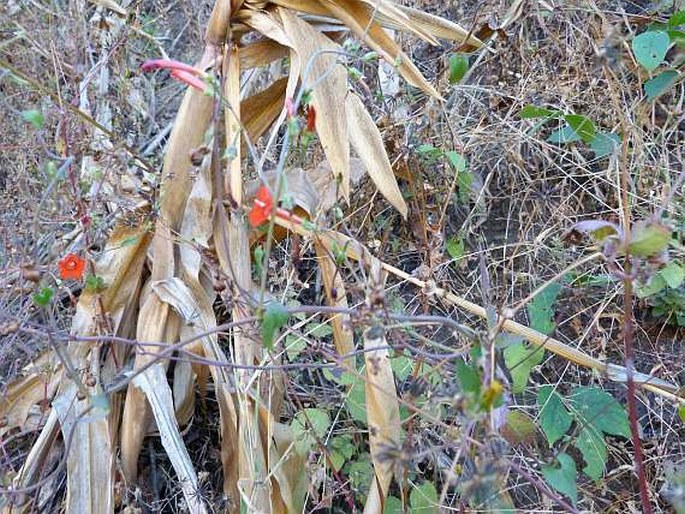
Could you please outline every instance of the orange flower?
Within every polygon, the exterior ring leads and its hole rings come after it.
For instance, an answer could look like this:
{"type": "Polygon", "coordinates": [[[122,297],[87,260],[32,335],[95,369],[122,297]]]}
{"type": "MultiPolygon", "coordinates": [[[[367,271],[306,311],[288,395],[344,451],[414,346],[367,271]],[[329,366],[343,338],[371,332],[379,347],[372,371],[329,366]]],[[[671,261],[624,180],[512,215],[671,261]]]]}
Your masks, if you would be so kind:
{"type": "Polygon", "coordinates": [[[86,265],[86,261],[74,253],[70,253],[58,262],[58,266],[60,273],[60,277],[65,280],[71,279],[80,280],[83,276],[86,265]]]}
{"type": "Polygon", "coordinates": [[[267,220],[273,211],[273,199],[269,190],[266,186],[262,185],[259,189],[253,204],[253,206],[249,213],[249,222],[252,227],[258,227],[267,220]]]}

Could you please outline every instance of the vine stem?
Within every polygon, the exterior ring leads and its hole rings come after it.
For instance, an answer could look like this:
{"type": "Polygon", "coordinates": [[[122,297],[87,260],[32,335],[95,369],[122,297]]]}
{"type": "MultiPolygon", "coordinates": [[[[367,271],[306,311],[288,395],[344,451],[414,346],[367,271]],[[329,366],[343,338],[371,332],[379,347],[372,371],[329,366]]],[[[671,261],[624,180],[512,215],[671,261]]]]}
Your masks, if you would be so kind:
{"type": "MultiPolygon", "coordinates": [[[[633,264],[630,252],[630,245],[626,243],[623,275],[624,295],[622,336],[624,348],[627,383],[627,397],[629,421],[634,450],[635,465],[639,488],[642,510],[643,514],[652,514],[652,509],[645,470],[642,444],[639,433],[638,418],[636,399],[636,387],[634,377],[634,360],[633,337],[634,332],[633,305],[633,264]]],[[[617,80],[612,71],[606,65],[604,68],[607,79],[610,96],[620,122],[623,134],[620,159],[617,163],[619,174],[619,197],[622,213],[622,221],[625,241],[629,242],[631,238],[631,214],[629,194],[630,182],[629,161],[629,142],[632,126],[625,113],[621,108],[616,88],[617,80]]]]}

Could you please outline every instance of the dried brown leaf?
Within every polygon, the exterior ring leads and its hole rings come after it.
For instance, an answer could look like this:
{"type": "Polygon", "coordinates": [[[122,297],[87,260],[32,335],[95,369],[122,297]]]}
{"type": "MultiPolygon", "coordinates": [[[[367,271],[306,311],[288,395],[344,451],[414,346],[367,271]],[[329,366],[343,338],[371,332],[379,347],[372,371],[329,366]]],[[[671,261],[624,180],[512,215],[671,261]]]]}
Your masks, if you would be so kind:
{"type": "MultiPolygon", "coordinates": [[[[365,365],[365,387],[370,451],[374,467],[376,488],[372,486],[364,510],[365,514],[382,514],[384,504],[393,475],[393,459],[388,456],[389,451],[401,448],[401,431],[398,396],[396,392],[394,376],[390,363],[386,340],[381,325],[367,329],[364,333],[365,365]]],[[[377,270],[380,275],[380,263],[376,264],[377,270]]]]}
{"type": "Polygon", "coordinates": [[[286,57],[289,52],[289,48],[271,39],[260,39],[240,48],[240,52],[241,68],[248,69],[264,66],[278,59],[286,57]]]}
{"type": "MultiPolygon", "coordinates": [[[[322,273],[322,277],[328,305],[332,307],[347,309],[348,305],[344,280],[328,250],[321,244],[315,240],[314,245],[317,257],[317,262],[322,273]]],[[[345,314],[333,314],[331,318],[334,342],[339,355],[344,355],[351,354],[354,350],[354,345],[353,332],[349,323],[349,315],[345,314]]],[[[343,365],[349,366],[352,370],[354,367],[354,358],[343,360],[343,365]]]]}
{"type": "Polygon", "coordinates": [[[345,104],[349,130],[349,136],[353,147],[363,162],[370,176],[381,193],[402,215],[406,220],[407,212],[407,207],[400,190],[384,146],[380,131],[367,111],[359,97],[353,93],[349,93],[345,104]]]}
{"type": "Polygon", "coordinates": [[[349,162],[350,158],[347,122],[344,111],[344,104],[347,91],[347,74],[345,68],[337,62],[341,48],[327,37],[285,9],[279,10],[286,31],[299,58],[301,68],[300,77],[305,88],[312,88],[312,104],[316,111],[316,130],[327,158],[337,177],[341,179],[341,187],[344,197],[349,199],[349,162]]]}
{"type": "MultiPolygon", "coordinates": [[[[166,371],[163,363],[157,363],[135,377],[132,382],[134,386],[141,389],[149,402],[161,437],[161,441],[178,477],[178,481],[186,502],[187,507],[191,513],[203,514],[208,511],[197,493],[199,489],[199,482],[176,421],[171,391],[166,378],[166,371]]],[[[89,510],[70,511],[71,512],[93,512],[89,510]]]]}
{"type": "Polygon", "coordinates": [[[377,22],[373,21],[372,16],[360,0],[339,0],[335,1],[325,0],[327,6],[333,15],[342,21],[364,42],[377,52],[392,65],[397,67],[400,74],[412,85],[439,99],[439,94],[434,88],[423,76],[409,58],[377,22]]]}
{"type": "Polygon", "coordinates": [[[264,90],[242,101],[240,108],[242,119],[250,139],[254,144],[259,139],[274,122],[278,116],[283,110],[285,102],[286,88],[288,82],[288,78],[283,78],[274,82],[264,90]]]}

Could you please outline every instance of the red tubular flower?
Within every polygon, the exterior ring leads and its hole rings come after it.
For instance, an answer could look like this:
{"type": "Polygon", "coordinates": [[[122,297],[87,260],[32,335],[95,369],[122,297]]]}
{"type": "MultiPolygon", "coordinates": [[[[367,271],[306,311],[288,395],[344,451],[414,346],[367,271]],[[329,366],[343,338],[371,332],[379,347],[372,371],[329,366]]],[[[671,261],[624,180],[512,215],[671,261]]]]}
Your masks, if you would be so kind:
{"type": "Polygon", "coordinates": [[[262,185],[259,189],[253,204],[253,206],[249,213],[249,223],[254,229],[264,223],[269,217],[273,211],[273,198],[269,190],[266,186],[262,185]]]}
{"type": "Polygon", "coordinates": [[[141,70],[145,72],[161,69],[170,69],[172,77],[203,92],[208,88],[207,83],[203,80],[205,73],[198,69],[179,61],[168,59],[153,59],[144,62],[141,66],[141,70]]]}
{"type": "Polygon", "coordinates": [[[86,261],[74,253],[70,253],[58,262],[58,266],[60,273],[60,277],[65,280],[73,279],[74,280],[80,280],[83,276],[86,265],[86,261]]]}
{"type": "Polygon", "coordinates": [[[314,106],[310,104],[307,108],[307,119],[306,130],[309,132],[314,132],[316,123],[316,112],[314,106]]]}

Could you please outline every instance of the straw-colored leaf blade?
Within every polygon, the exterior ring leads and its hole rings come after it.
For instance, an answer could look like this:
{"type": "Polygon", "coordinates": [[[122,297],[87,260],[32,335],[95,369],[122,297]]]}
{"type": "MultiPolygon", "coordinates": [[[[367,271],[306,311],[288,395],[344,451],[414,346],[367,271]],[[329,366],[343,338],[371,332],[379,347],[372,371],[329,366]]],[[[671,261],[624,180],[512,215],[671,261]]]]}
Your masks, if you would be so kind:
{"type": "Polygon", "coordinates": [[[203,514],[207,512],[206,508],[197,492],[199,488],[198,478],[182,438],[176,421],[171,391],[166,378],[166,372],[162,363],[157,363],[142,373],[133,378],[133,385],[142,390],[150,405],[162,443],[175,471],[188,508],[191,513],[203,514]]]}
{"type": "Polygon", "coordinates": [[[299,57],[301,69],[300,75],[304,88],[312,88],[312,104],[316,112],[316,130],[327,158],[336,176],[341,178],[341,188],[345,197],[349,199],[349,185],[350,181],[349,168],[350,158],[347,120],[344,111],[345,97],[347,93],[347,74],[345,68],[337,62],[341,49],[327,37],[287,10],[279,9],[284,27],[299,57]]]}
{"type": "Polygon", "coordinates": [[[275,490],[280,498],[275,498],[273,512],[304,513],[305,500],[309,485],[308,474],[302,472],[306,462],[306,456],[294,450],[296,438],[291,426],[276,422],[271,411],[262,406],[259,410],[260,425],[268,431],[272,442],[268,446],[268,450],[271,472],[278,486],[275,490]],[[282,502],[282,507],[276,504],[277,499],[282,502]]]}
{"type": "MultiPolygon", "coordinates": [[[[162,350],[160,343],[172,343],[177,340],[179,327],[176,315],[170,311],[169,305],[161,301],[156,293],[149,293],[143,302],[138,318],[136,339],[142,344],[141,349],[148,353],[137,353],[134,364],[134,371],[141,368],[155,358],[162,350]],[[157,343],[155,346],[145,346],[145,342],[157,343]]],[[[129,386],[126,397],[120,433],[122,470],[127,481],[134,483],[137,475],[137,463],[149,419],[149,407],[144,394],[137,387],[129,386]]]]}
{"type": "Polygon", "coordinates": [[[330,12],[326,7],[323,1],[319,0],[271,0],[272,4],[299,12],[320,16],[329,16],[330,12]]]}
{"type": "Polygon", "coordinates": [[[348,123],[350,140],[354,149],[362,160],[370,176],[381,193],[402,215],[406,220],[407,212],[407,207],[400,190],[384,146],[380,132],[370,115],[357,95],[349,93],[345,104],[348,123]]]}
{"type": "MultiPolygon", "coordinates": [[[[315,240],[314,244],[320,271],[321,269],[324,288],[329,306],[344,309],[348,309],[348,304],[345,287],[345,283],[334,262],[328,250],[320,243],[315,240]]],[[[349,315],[339,314],[334,314],[331,318],[334,342],[339,355],[346,355],[351,354],[354,350],[354,345],[353,332],[349,323],[349,315]]],[[[348,359],[342,362],[353,370],[354,367],[354,357],[348,359]]]]}
{"type": "Polygon", "coordinates": [[[325,0],[327,6],[333,15],[342,21],[364,42],[377,52],[392,65],[397,67],[398,71],[410,84],[437,98],[441,98],[439,94],[429,82],[425,79],[421,73],[395,42],[373,18],[363,3],[359,0],[340,0],[336,2],[325,0]]]}
{"type": "MultiPolygon", "coordinates": [[[[442,39],[446,39],[458,42],[464,42],[476,48],[480,48],[484,43],[470,33],[459,25],[451,21],[424,11],[401,5],[397,7],[408,16],[411,24],[432,35],[442,39]]],[[[393,28],[401,28],[394,26],[391,22],[387,25],[393,28]]],[[[383,18],[380,23],[384,24],[383,18]]]]}
{"type": "Polygon", "coordinates": [[[67,453],[67,495],[65,512],[84,512],[96,514],[109,514],[114,512],[114,456],[107,414],[93,408],[88,399],[78,400],[76,396],[77,390],[73,385],[57,397],[53,402],[53,406],[58,415],[67,453]]]}
{"type": "Polygon", "coordinates": [[[237,205],[242,204],[243,190],[241,167],[241,119],[240,96],[240,62],[238,49],[234,46],[228,53],[224,62],[225,94],[227,105],[225,112],[225,126],[226,148],[232,148],[234,156],[228,162],[228,173],[225,177],[226,191],[237,205]]]}
{"type": "Polygon", "coordinates": [[[382,327],[376,326],[366,330],[364,334],[365,364],[365,388],[370,450],[374,467],[376,488],[372,487],[364,510],[365,514],[382,514],[384,504],[393,475],[393,461],[387,458],[388,449],[399,449],[401,444],[401,430],[398,398],[396,392],[394,376],[390,363],[387,344],[382,327]]]}
{"type": "Polygon", "coordinates": [[[412,33],[420,38],[433,45],[439,44],[430,32],[425,31],[420,24],[414,24],[404,10],[393,2],[388,0],[360,0],[367,6],[367,10],[371,13],[375,21],[379,22],[384,26],[391,24],[395,25],[398,29],[412,33]]]}
{"type": "Polygon", "coordinates": [[[231,0],[216,0],[208,22],[205,34],[205,40],[207,43],[216,47],[220,47],[225,41],[231,14],[231,0]]]}
{"type": "Polygon", "coordinates": [[[53,352],[43,352],[25,371],[25,375],[9,384],[6,391],[0,397],[0,417],[3,421],[3,425],[0,429],[0,437],[12,429],[19,428],[25,431],[38,428],[31,423],[27,423],[31,412],[35,410],[40,418],[44,417],[36,407],[41,401],[51,399],[55,392],[62,373],[59,361],[53,352]]]}
{"type": "Polygon", "coordinates": [[[285,95],[288,78],[281,78],[262,91],[245,99],[241,104],[241,116],[250,140],[254,143],[259,139],[274,122],[283,109],[285,102],[285,95]]]}
{"type": "MultiPolygon", "coordinates": [[[[182,218],[189,189],[190,178],[189,173],[194,167],[191,161],[192,151],[201,145],[211,118],[213,103],[213,98],[189,87],[183,99],[174,123],[164,161],[159,198],[160,198],[160,218],[157,224],[157,234],[162,226],[168,227],[172,232],[179,229],[182,218]]],[[[154,268],[159,267],[166,257],[172,258],[172,255],[160,256],[155,247],[155,257],[154,268]]],[[[160,279],[171,275],[163,274],[154,277],[160,279]]],[[[173,238],[169,236],[168,243],[172,244],[173,238]]]]}
{"type": "Polygon", "coordinates": [[[274,19],[272,15],[264,11],[259,11],[248,9],[244,9],[237,14],[236,19],[253,28],[255,31],[285,47],[292,47],[292,44],[287,33],[281,25],[274,19]]]}
{"type": "Polygon", "coordinates": [[[239,49],[240,54],[241,66],[244,70],[264,66],[278,59],[287,57],[289,48],[273,40],[264,38],[253,42],[239,49]]]}

